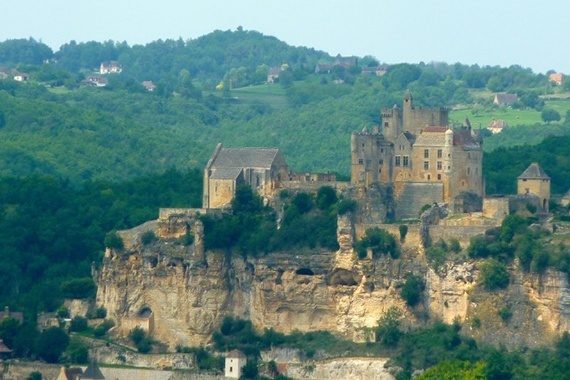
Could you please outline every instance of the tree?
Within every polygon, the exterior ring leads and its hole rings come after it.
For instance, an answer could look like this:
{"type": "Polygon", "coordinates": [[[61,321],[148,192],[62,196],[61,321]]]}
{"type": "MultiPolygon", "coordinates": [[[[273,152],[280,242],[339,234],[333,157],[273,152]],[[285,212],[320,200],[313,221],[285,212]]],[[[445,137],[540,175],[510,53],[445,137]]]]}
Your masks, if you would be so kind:
{"type": "Polygon", "coordinates": [[[541,117],[544,122],[549,123],[553,121],[560,121],[561,117],[558,111],[548,108],[544,108],[542,112],[541,113],[541,117]]]}
{"type": "Polygon", "coordinates": [[[404,242],[408,232],[408,226],[404,224],[400,225],[399,228],[400,242],[404,242]]]}
{"type": "Polygon", "coordinates": [[[61,290],[65,298],[79,299],[83,299],[90,298],[94,296],[96,291],[96,286],[91,277],[86,277],[84,278],[78,278],[74,279],[64,282],[61,286],[61,290]]]}
{"type": "Polygon", "coordinates": [[[69,331],[74,332],[81,332],[87,330],[88,326],[88,324],[87,319],[80,316],[75,316],[71,321],[69,331]]]}
{"type": "Polygon", "coordinates": [[[317,193],[316,202],[318,208],[322,210],[326,210],[328,209],[337,202],[337,198],[336,191],[332,187],[328,186],[320,187],[317,193]]]}
{"type": "Polygon", "coordinates": [[[244,379],[253,379],[257,378],[258,374],[258,370],[257,361],[253,360],[248,360],[248,362],[242,368],[242,375],[244,379]]]}
{"type": "Polygon", "coordinates": [[[84,364],[88,363],[89,359],[89,353],[88,346],[79,338],[75,337],[71,339],[70,343],[65,352],[66,358],[72,363],[80,364],[84,364]]]}
{"type": "Polygon", "coordinates": [[[64,330],[58,327],[51,327],[39,334],[36,350],[39,357],[50,363],[56,363],[69,344],[69,337],[64,330]]]}
{"type": "Polygon", "coordinates": [[[122,250],[124,248],[124,244],[122,238],[118,235],[116,231],[110,231],[105,237],[104,241],[105,247],[118,250],[122,250]]]}
{"type": "Polygon", "coordinates": [[[485,289],[492,291],[506,288],[509,284],[509,274],[505,265],[500,263],[493,259],[489,259],[482,264],[481,267],[479,278],[480,283],[484,286],[485,289]]]}
{"type": "Polygon", "coordinates": [[[41,372],[35,371],[34,371],[30,373],[30,375],[25,379],[28,380],[42,380],[42,376],[41,372]]]}
{"type": "Polygon", "coordinates": [[[400,319],[402,314],[400,310],[396,307],[392,307],[378,320],[378,326],[376,330],[376,341],[386,346],[392,347],[396,345],[399,341],[402,334],[400,330],[400,319]]]}
{"type": "Polygon", "coordinates": [[[412,307],[418,304],[421,299],[422,293],[425,288],[425,284],[423,280],[420,276],[414,275],[410,275],[406,280],[401,290],[401,295],[408,305],[412,307]]]}

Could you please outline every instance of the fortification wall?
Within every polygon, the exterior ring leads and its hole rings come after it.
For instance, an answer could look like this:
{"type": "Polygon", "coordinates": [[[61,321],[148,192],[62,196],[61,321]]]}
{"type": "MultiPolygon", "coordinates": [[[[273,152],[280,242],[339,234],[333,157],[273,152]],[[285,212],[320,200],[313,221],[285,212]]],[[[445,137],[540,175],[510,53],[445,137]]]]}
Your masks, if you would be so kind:
{"type": "Polygon", "coordinates": [[[396,219],[417,218],[419,211],[424,205],[442,202],[443,198],[443,183],[417,182],[407,182],[399,184],[400,191],[396,198],[396,219]]]}
{"type": "Polygon", "coordinates": [[[280,186],[282,189],[293,190],[308,191],[312,192],[316,191],[321,187],[326,186],[330,186],[338,191],[342,191],[346,189],[350,186],[350,182],[338,181],[328,181],[283,181],[280,186]]]}

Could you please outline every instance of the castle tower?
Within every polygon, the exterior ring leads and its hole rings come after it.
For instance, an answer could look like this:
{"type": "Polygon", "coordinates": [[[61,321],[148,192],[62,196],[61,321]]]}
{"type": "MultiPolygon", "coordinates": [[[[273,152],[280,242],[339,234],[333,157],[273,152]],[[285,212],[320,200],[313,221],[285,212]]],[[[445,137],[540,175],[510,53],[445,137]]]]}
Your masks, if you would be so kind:
{"type": "Polygon", "coordinates": [[[532,194],[540,198],[541,211],[545,212],[549,212],[550,190],[550,178],[540,167],[537,163],[531,163],[527,169],[517,178],[517,194],[521,195],[532,194]]]}
{"type": "Polygon", "coordinates": [[[351,183],[356,186],[363,186],[367,187],[373,184],[391,181],[392,171],[392,146],[375,127],[371,133],[365,129],[361,132],[357,133],[352,133],[351,138],[351,183]]]}
{"type": "Polygon", "coordinates": [[[394,143],[398,137],[403,131],[403,122],[402,111],[396,104],[391,108],[386,108],[381,111],[382,128],[381,130],[387,141],[394,143]]]}

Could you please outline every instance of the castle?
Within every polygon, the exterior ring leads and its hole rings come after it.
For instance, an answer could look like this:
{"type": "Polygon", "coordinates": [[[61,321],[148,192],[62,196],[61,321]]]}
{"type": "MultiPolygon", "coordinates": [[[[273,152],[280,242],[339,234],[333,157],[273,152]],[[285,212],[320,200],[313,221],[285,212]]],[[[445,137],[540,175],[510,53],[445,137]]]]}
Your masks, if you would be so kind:
{"type": "Polygon", "coordinates": [[[550,179],[537,164],[532,164],[518,179],[518,195],[500,198],[485,198],[482,164],[482,145],[472,130],[468,120],[465,126],[456,127],[450,126],[446,107],[427,109],[414,107],[411,92],[404,96],[402,108],[395,106],[381,111],[381,126],[353,133],[351,137],[351,183],[336,181],[336,175],[329,173],[295,173],[289,170],[283,154],[276,148],[228,148],[218,144],[204,170],[203,209],[222,209],[230,206],[237,187],[241,184],[248,185],[269,203],[281,189],[312,191],[327,185],[343,191],[363,204],[367,214],[372,216],[368,222],[417,218],[422,207],[436,203],[444,203],[452,213],[478,212],[482,210],[485,215],[505,215],[531,203],[539,212],[548,212],[548,203],[550,199],[550,179]]]}
{"type": "Polygon", "coordinates": [[[381,111],[382,125],[370,131],[354,132],[351,139],[351,185],[367,189],[377,186],[388,186],[392,188],[395,206],[394,214],[397,219],[417,217],[421,207],[427,204],[447,203],[454,212],[480,211],[483,194],[482,155],[481,144],[474,138],[468,121],[466,127],[454,128],[449,125],[447,108],[425,109],[414,107],[412,95],[408,93],[404,96],[403,108],[396,106],[381,111]]]}

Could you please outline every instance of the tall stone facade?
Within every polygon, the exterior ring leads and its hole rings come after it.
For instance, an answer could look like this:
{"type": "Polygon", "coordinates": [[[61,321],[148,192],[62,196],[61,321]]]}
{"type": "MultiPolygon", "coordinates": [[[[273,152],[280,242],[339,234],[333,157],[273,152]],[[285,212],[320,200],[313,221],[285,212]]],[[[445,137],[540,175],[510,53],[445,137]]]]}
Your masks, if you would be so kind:
{"type": "Polygon", "coordinates": [[[381,111],[382,127],[367,131],[353,133],[351,141],[351,182],[353,186],[368,188],[377,185],[393,185],[396,204],[395,217],[400,218],[415,217],[422,206],[436,202],[446,202],[451,209],[459,212],[480,210],[483,195],[482,156],[481,145],[473,136],[469,122],[466,127],[454,128],[449,126],[447,108],[424,109],[414,107],[412,95],[408,93],[404,97],[402,110],[397,106],[381,111]]]}

